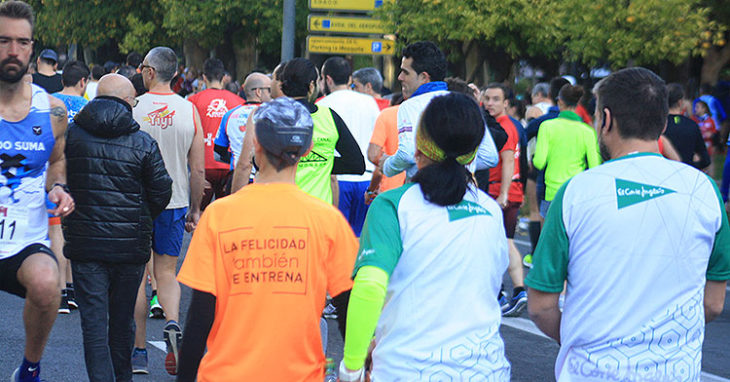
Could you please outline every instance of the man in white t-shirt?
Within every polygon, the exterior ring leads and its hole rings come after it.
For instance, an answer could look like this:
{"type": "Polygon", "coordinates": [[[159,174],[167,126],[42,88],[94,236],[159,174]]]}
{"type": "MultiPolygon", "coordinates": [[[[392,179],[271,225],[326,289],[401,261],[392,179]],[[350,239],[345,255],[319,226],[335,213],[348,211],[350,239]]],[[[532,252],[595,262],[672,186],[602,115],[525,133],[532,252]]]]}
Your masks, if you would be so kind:
{"type": "MultiPolygon", "coordinates": [[[[139,97],[133,114],[142,131],[149,133],[157,142],[168,172],[173,180],[171,200],[165,210],[153,221],[153,270],[157,284],[157,297],[167,320],[163,334],[168,350],[166,361],[167,372],[174,375],[176,371],[178,349],[182,334],[179,323],[180,286],[176,279],[176,268],[181,249],[184,230],[192,231],[199,220],[204,184],[204,156],[203,133],[199,115],[195,106],[172,91],[169,83],[177,71],[177,56],[172,49],[165,47],[156,47],[149,52],[140,66],[142,77],[149,92],[139,97]]],[[[145,335],[146,301],[144,290],[145,280],[143,280],[137,302],[135,317],[137,328],[133,358],[134,373],[146,373],[145,335]]]]}
{"type": "MultiPolygon", "coordinates": [[[[332,57],[325,61],[321,70],[321,80],[324,85],[324,92],[326,96],[317,102],[318,105],[328,107],[340,115],[358,144],[362,155],[366,157],[370,139],[380,110],[374,97],[351,90],[349,85],[352,79],[352,72],[350,64],[343,57],[332,57]]],[[[365,161],[366,167],[365,173],[361,175],[338,175],[339,195],[338,207],[350,224],[355,234],[359,237],[368,207],[364,201],[364,195],[370,182],[374,168],[372,163],[365,161]]]]}
{"type": "Polygon", "coordinates": [[[659,153],[657,141],[665,126],[668,112],[666,86],[658,76],[645,68],[631,68],[616,72],[596,85],[596,127],[601,154],[607,162],[574,177],[562,186],[551,204],[526,283],[530,289],[528,307],[531,317],[541,330],[562,344],[555,366],[556,381],[643,380],[700,380],[704,325],[722,312],[726,289],[726,280],[730,279],[730,235],[726,213],[713,180],[690,166],[663,158],[659,153]],[[567,280],[567,290],[563,311],[559,309],[559,296],[567,280]]]}

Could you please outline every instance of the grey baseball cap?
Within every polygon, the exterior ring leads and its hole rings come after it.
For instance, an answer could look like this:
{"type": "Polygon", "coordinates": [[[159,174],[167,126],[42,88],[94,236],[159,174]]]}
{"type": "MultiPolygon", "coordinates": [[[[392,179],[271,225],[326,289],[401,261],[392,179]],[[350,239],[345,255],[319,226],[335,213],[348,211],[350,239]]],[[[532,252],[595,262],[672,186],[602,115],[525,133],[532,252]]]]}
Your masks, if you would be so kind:
{"type": "Polygon", "coordinates": [[[261,146],[272,155],[279,158],[288,166],[295,164],[311,147],[313,128],[313,121],[307,108],[292,98],[286,97],[279,97],[260,106],[255,112],[253,118],[255,125],[256,138],[261,146]]]}

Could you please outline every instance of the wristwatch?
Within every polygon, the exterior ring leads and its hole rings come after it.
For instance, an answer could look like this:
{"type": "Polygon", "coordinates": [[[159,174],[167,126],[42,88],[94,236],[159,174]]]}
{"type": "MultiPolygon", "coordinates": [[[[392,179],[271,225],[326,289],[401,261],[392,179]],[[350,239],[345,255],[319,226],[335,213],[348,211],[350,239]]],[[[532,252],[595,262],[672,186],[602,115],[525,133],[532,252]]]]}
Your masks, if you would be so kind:
{"type": "Polygon", "coordinates": [[[61,183],[54,183],[51,188],[51,190],[57,186],[61,187],[67,194],[69,194],[71,193],[70,189],[67,184],[61,183]]]}

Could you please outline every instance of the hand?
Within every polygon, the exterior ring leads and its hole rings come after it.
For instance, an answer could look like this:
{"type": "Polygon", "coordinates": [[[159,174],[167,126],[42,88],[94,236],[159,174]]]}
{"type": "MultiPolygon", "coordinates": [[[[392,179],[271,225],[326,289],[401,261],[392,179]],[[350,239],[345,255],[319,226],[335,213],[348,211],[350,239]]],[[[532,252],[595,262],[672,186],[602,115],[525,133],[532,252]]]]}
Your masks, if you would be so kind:
{"type": "Polygon", "coordinates": [[[363,367],[357,370],[351,370],[345,367],[344,360],[340,362],[339,370],[339,374],[338,372],[340,382],[360,382],[365,381],[365,375],[363,367]]]}
{"type": "Polygon", "coordinates": [[[199,209],[197,210],[193,210],[189,211],[187,216],[186,219],[185,228],[186,232],[192,232],[196,228],[200,218],[201,213],[199,209]]]}
{"type": "Polygon", "coordinates": [[[364,201],[366,205],[369,205],[379,193],[379,191],[377,190],[373,191],[369,191],[369,190],[365,192],[364,197],[364,201]]]}
{"type": "Polygon", "coordinates": [[[72,213],[75,208],[75,204],[73,199],[70,194],[66,193],[61,186],[54,186],[48,194],[48,197],[50,201],[56,204],[56,209],[48,209],[48,212],[56,216],[65,217],[72,213]]]}
{"type": "Polygon", "coordinates": [[[384,154],[385,155],[382,155],[379,161],[377,169],[381,171],[382,172],[384,165],[385,162],[389,156],[384,154]]]}
{"type": "Polygon", "coordinates": [[[508,203],[508,195],[506,194],[500,194],[497,198],[496,200],[499,206],[503,209],[507,207],[508,203]]]}

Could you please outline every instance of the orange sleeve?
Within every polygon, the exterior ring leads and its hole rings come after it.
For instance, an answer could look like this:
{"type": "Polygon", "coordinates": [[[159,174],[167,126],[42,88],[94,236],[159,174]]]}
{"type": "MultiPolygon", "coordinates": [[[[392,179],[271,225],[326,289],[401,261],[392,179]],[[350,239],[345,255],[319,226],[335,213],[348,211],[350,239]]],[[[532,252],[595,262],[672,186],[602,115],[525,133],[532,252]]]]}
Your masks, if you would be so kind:
{"type": "Polygon", "coordinates": [[[377,145],[384,149],[385,146],[386,138],[387,136],[386,131],[387,125],[385,122],[385,118],[386,113],[381,112],[377,118],[375,124],[371,138],[370,143],[377,145]]]}
{"type": "Polygon", "coordinates": [[[177,279],[179,282],[199,291],[206,292],[217,296],[216,285],[216,256],[217,238],[210,226],[210,216],[214,209],[208,208],[202,215],[194,233],[186,254],[185,259],[178,274],[177,279]]]}
{"type": "Polygon", "coordinates": [[[338,295],[352,288],[353,282],[350,276],[354,268],[358,247],[358,242],[349,224],[340,213],[336,213],[331,223],[334,228],[334,233],[333,240],[330,246],[326,265],[328,292],[333,297],[338,295]]]}

